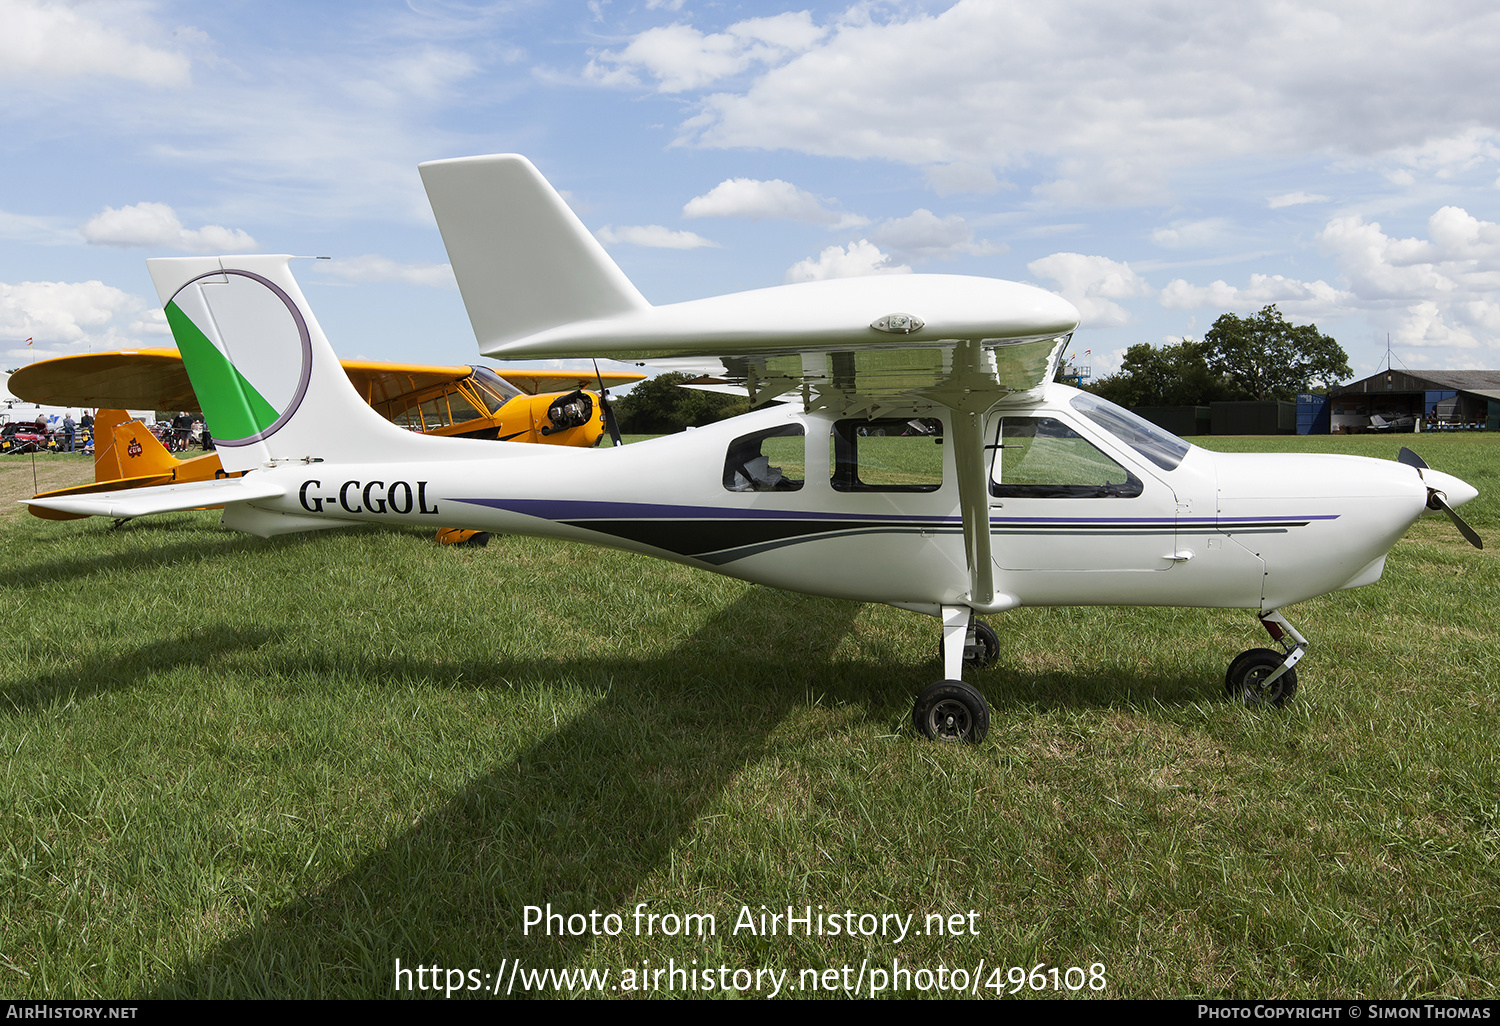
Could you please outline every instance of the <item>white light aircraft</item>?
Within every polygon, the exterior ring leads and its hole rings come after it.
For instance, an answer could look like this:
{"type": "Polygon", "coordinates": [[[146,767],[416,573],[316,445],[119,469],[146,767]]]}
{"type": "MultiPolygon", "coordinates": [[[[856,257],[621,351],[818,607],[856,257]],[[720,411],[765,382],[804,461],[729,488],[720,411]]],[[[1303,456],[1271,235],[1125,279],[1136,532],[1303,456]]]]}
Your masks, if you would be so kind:
{"type": "Polygon", "coordinates": [[[1479,541],[1453,510],[1477,491],[1403,452],[1403,463],[1344,456],[1218,454],[1191,445],[1115,406],[1052,380],[1078,316],[1071,304],[1036,287],[968,276],[896,275],[797,284],[659,307],[648,304],[535,167],[512,154],[438,161],[420,166],[482,354],[496,358],[713,359],[718,380],[744,384],[758,410],[699,430],[608,449],[559,448],[411,435],[378,416],[354,391],[281,256],[158,258],[147,263],[227,470],[254,471],[241,478],[32,502],[63,511],[121,517],[222,504],[224,525],[263,537],[366,523],[453,525],[614,546],[785,589],[886,604],[940,617],[944,677],[916,698],[912,722],[927,737],[979,742],[990,718],[984,696],[962,680],[963,665],[993,659],[999,639],[976,615],[1031,605],[1166,605],[1253,609],[1279,647],[1246,651],[1229,664],[1225,686],[1235,699],[1279,705],[1293,693],[1306,642],[1281,609],[1323,593],[1375,583],[1390,548],[1425,510],[1445,510],[1476,545],[1479,541]]]}

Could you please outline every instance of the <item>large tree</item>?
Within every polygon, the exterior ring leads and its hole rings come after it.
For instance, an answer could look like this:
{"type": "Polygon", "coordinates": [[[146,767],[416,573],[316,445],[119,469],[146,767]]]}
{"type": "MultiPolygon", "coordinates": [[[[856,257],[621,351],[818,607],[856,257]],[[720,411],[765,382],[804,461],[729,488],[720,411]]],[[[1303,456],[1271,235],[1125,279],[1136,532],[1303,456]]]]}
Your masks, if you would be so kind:
{"type": "Polygon", "coordinates": [[[1228,398],[1265,400],[1270,399],[1295,401],[1297,394],[1331,386],[1352,375],[1346,353],[1332,337],[1320,333],[1314,324],[1299,326],[1289,324],[1273,303],[1249,318],[1224,313],[1204,336],[1204,357],[1209,368],[1224,379],[1233,394],[1228,398]]]}
{"type": "Polygon", "coordinates": [[[1088,389],[1111,401],[1126,407],[1202,405],[1230,397],[1222,381],[1207,365],[1203,343],[1186,338],[1158,349],[1144,342],[1128,347],[1119,372],[1095,381],[1088,389]]]}

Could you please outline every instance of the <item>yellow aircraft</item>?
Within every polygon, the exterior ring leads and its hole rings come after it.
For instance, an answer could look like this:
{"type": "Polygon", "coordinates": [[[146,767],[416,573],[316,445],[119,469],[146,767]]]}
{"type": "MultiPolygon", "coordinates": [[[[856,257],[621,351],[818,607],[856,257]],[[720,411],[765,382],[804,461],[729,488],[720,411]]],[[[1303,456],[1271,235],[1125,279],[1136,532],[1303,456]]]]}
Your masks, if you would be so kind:
{"type": "MultiPolygon", "coordinates": [[[[362,398],[386,419],[415,433],[584,447],[596,445],[607,426],[617,436],[610,407],[584,386],[594,385],[604,390],[644,379],[640,373],[584,373],[546,369],[493,370],[469,365],[438,366],[344,359],[342,368],[362,398]]],[[[30,402],[100,408],[95,421],[95,483],[38,494],[41,498],[227,477],[216,452],[180,461],[171,454],[142,423],[129,417],[125,409],[200,410],[177,349],[160,348],[62,357],[35,363],[14,372],[7,385],[13,394],[30,402]]],[[[51,519],[71,519],[81,516],[30,506],[35,515],[51,519]]],[[[447,536],[439,538],[449,544],[467,541],[475,532],[447,536]]]]}

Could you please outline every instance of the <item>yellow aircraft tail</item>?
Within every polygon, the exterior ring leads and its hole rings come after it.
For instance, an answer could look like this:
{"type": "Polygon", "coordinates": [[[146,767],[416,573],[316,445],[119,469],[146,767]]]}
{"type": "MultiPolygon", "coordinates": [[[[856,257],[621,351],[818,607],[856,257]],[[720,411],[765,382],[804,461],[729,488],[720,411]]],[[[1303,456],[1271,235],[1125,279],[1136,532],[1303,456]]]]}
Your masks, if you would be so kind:
{"type": "Polygon", "coordinates": [[[97,412],[94,426],[95,442],[95,482],[106,482],[151,475],[172,475],[179,463],[141,422],[130,417],[127,411],[102,409],[97,412]]]}
{"type": "MultiPolygon", "coordinates": [[[[100,409],[96,415],[94,427],[95,451],[95,483],[40,493],[33,498],[65,497],[166,484],[213,480],[225,476],[216,452],[181,461],[173,456],[140,421],[132,419],[125,410],[100,409]]],[[[28,508],[34,516],[55,520],[77,519],[91,514],[71,513],[31,504],[28,508]]]]}

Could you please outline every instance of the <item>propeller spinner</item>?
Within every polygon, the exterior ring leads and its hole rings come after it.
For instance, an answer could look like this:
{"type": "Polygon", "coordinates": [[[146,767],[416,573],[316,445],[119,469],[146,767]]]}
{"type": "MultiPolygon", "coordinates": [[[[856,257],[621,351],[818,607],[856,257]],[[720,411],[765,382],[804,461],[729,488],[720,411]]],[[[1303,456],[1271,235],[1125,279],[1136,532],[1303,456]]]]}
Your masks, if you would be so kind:
{"type": "Polygon", "coordinates": [[[1461,504],[1478,494],[1476,490],[1456,477],[1432,469],[1418,454],[1406,447],[1401,447],[1397,461],[1417,469],[1428,489],[1427,505],[1429,509],[1442,511],[1449,517],[1467,541],[1476,548],[1483,549],[1482,540],[1476,531],[1460,516],[1449,502],[1448,493],[1452,492],[1461,504]]]}

